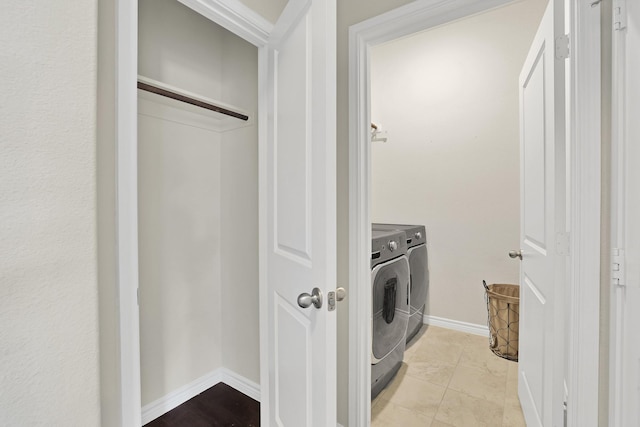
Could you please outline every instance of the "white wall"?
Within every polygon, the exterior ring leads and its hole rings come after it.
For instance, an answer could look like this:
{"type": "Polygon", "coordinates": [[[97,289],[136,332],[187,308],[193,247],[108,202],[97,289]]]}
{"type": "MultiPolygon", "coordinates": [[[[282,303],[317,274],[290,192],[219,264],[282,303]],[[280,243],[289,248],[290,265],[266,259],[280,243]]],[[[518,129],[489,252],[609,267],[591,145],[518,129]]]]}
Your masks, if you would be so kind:
{"type": "Polygon", "coordinates": [[[2,98],[0,121],[0,250],[2,260],[0,268],[0,426],[54,425],[59,426],[98,426],[100,421],[98,367],[96,220],[96,158],[95,135],[97,12],[97,1],[73,2],[4,1],[0,21],[0,91],[2,98]]]}
{"type": "Polygon", "coordinates": [[[101,427],[119,427],[122,422],[122,408],[120,396],[120,375],[121,365],[119,339],[119,298],[117,278],[116,243],[116,160],[116,141],[115,96],[116,88],[115,73],[116,69],[115,46],[116,38],[115,1],[99,1],[98,6],[98,70],[96,155],[97,189],[98,284],[99,320],[101,427]]]}
{"type": "Polygon", "coordinates": [[[272,23],[275,23],[289,0],[240,0],[240,1],[272,23]]]}
{"type": "MultiPolygon", "coordinates": [[[[260,383],[260,370],[258,274],[258,129],[255,125],[223,133],[220,156],[222,160],[220,170],[222,195],[221,222],[221,239],[222,326],[222,362],[225,367],[256,383],[260,383]]],[[[226,83],[222,88],[222,99],[231,104],[239,106],[256,114],[258,110],[258,57],[256,48],[227,32],[223,44],[223,57],[234,59],[222,62],[222,79],[226,83]]]]}
{"type": "Polygon", "coordinates": [[[508,258],[508,250],[519,248],[519,147],[518,76],[543,12],[545,3],[538,0],[526,0],[373,48],[371,73],[372,121],[388,132],[388,142],[372,144],[372,210],[374,222],[426,224],[429,254],[430,286],[426,314],[485,326],[487,317],[482,280],[492,283],[518,283],[519,261],[508,258]]]}
{"type": "MultiPolygon", "coordinates": [[[[256,125],[222,133],[174,121],[139,114],[139,195],[142,401],[144,405],[223,366],[255,382],[259,380],[257,224],[257,132],[256,125]]],[[[257,108],[257,49],[173,0],[141,0],[140,5],[139,73],[168,84],[254,112],[257,108]]]]}

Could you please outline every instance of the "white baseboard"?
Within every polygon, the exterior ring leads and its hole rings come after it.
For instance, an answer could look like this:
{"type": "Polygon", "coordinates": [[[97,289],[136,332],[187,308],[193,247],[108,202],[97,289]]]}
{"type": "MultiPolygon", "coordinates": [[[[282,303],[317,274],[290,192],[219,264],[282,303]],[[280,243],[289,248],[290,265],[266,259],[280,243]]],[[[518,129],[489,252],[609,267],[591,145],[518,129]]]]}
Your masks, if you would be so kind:
{"type": "Polygon", "coordinates": [[[221,382],[224,383],[255,400],[260,401],[260,386],[257,384],[225,368],[219,368],[172,392],[142,407],[142,426],[159,417],[206,390],[221,382]]]}
{"type": "Polygon", "coordinates": [[[459,331],[476,335],[488,337],[489,335],[489,330],[487,326],[449,319],[424,314],[423,323],[435,326],[459,331]]]}
{"type": "Polygon", "coordinates": [[[222,382],[257,401],[260,402],[261,397],[260,385],[232,371],[225,368],[220,369],[222,376],[222,382]]]}

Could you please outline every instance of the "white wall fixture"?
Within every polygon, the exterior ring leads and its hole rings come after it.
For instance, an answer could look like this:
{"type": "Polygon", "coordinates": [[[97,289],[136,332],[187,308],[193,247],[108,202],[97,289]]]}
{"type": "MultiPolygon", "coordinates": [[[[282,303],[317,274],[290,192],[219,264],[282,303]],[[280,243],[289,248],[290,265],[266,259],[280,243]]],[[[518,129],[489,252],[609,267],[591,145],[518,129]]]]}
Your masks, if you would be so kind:
{"type": "Polygon", "coordinates": [[[387,142],[388,137],[387,136],[387,132],[380,129],[378,125],[371,123],[371,142],[387,142]]]}

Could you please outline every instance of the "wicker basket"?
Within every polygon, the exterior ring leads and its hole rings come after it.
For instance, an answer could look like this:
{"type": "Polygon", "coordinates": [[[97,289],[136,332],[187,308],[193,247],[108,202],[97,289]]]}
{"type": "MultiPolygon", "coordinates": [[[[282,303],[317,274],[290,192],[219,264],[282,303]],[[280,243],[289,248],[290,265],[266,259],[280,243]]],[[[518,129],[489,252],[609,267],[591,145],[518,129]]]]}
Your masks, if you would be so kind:
{"type": "Polygon", "coordinates": [[[518,361],[519,316],[519,296],[520,286],[511,284],[492,284],[488,286],[483,282],[486,292],[486,298],[488,314],[488,323],[490,334],[490,348],[492,352],[498,356],[509,360],[518,361]]]}

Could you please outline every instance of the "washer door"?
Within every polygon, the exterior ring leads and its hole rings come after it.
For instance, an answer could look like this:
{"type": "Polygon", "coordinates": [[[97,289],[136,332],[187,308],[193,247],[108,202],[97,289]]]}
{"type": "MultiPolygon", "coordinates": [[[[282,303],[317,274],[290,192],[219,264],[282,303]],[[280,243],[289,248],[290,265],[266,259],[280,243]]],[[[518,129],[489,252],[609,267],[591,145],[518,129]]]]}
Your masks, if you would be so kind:
{"type": "Polygon", "coordinates": [[[399,343],[404,341],[409,317],[409,262],[407,256],[402,256],[377,266],[372,271],[372,363],[376,364],[390,353],[399,343]]]}
{"type": "Polygon", "coordinates": [[[429,282],[429,277],[427,251],[426,245],[420,245],[409,249],[408,254],[410,269],[410,314],[412,315],[422,308],[426,304],[429,282]]]}

